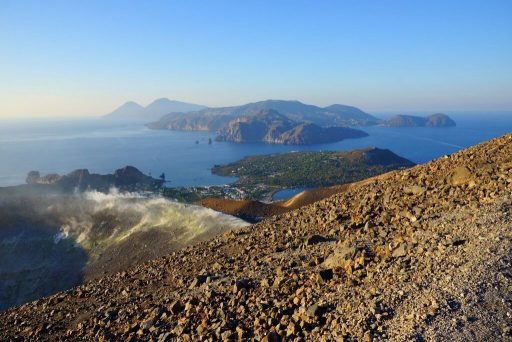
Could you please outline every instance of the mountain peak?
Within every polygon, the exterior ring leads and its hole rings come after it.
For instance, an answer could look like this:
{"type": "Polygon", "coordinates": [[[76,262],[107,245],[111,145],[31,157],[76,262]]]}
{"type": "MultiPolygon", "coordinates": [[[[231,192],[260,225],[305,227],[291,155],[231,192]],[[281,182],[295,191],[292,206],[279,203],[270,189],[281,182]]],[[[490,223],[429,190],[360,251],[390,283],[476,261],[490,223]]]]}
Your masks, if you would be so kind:
{"type": "Polygon", "coordinates": [[[297,100],[291,100],[273,99],[269,99],[261,101],[255,103],[257,103],[261,102],[262,103],[288,103],[301,104],[305,104],[297,100]]]}
{"type": "Polygon", "coordinates": [[[128,101],[124,103],[121,107],[125,107],[130,106],[136,107],[143,108],[141,105],[133,101],[128,101]]]}
{"type": "Polygon", "coordinates": [[[145,107],[143,107],[132,101],[127,102],[114,111],[104,116],[105,118],[150,121],[156,120],[167,114],[175,112],[185,113],[188,112],[204,109],[204,106],[168,99],[169,98],[158,98],[145,107]]]}
{"type": "Polygon", "coordinates": [[[168,103],[177,102],[172,100],[171,100],[168,98],[163,97],[161,98],[156,99],[149,105],[148,106],[154,105],[152,104],[163,103],[168,103]]]}
{"type": "Polygon", "coordinates": [[[131,118],[141,115],[144,109],[142,106],[135,102],[131,101],[127,101],[122,105],[120,106],[110,113],[105,115],[104,117],[109,118],[118,118],[122,117],[131,118]]]}

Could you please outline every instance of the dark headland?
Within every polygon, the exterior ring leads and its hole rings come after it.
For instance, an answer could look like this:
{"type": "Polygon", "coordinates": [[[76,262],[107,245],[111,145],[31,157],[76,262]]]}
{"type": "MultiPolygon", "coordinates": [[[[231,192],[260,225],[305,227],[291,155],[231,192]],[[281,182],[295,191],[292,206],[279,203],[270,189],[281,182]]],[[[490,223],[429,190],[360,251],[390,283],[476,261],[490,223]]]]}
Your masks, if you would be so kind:
{"type": "Polygon", "coordinates": [[[92,190],[108,192],[112,187],[122,191],[153,191],[158,189],[164,184],[164,179],[156,179],[146,175],[136,168],[132,166],[125,166],[125,167],[115,170],[113,174],[102,175],[89,172],[87,169],[81,169],[75,170],[65,175],[51,174],[41,176],[38,171],[32,171],[28,173],[26,180],[27,184],[45,186],[52,189],[68,192],[77,190],[79,191],[92,190]]]}

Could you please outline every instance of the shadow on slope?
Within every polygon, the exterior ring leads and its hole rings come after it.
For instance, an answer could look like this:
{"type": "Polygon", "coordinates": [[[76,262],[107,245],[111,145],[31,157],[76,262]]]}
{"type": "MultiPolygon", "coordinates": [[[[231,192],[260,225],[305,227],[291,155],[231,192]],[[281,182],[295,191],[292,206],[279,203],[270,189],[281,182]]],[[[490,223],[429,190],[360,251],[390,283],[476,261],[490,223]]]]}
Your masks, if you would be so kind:
{"type": "Polygon", "coordinates": [[[246,225],[244,221],[202,207],[177,203],[158,197],[143,197],[137,194],[112,192],[107,194],[98,192],[88,192],[70,195],[35,187],[0,189],[0,310],[67,289],[103,274],[116,272],[145,261],[159,257],[184,246],[210,238],[227,230],[246,225]]]}
{"type": "Polygon", "coordinates": [[[80,284],[83,280],[82,270],[86,265],[88,258],[87,252],[71,240],[58,238],[59,228],[58,224],[49,217],[42,217],[34,212],[34,208],[23,199],[9,204],[3,203],[0,207],[0,310],[64,290],[80,284]]]}

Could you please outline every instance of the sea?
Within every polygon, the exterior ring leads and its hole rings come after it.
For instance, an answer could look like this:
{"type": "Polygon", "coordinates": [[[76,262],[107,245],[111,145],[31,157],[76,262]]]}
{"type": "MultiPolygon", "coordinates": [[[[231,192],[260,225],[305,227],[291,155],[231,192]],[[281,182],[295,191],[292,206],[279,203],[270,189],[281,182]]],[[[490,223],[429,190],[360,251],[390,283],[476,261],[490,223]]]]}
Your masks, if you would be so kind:
{"type": "MultiPolygon", "coordinates": [[[[212,175],[211,169],[214,165],[232,162],[247,156],[298,151],[319,151],[324,150],[343,151],[366,147],[385,148],[416,163],[423,163],[428,161],[512,131],[512,112],[474,113],[448,113],[457,123],[457,127],[443,128],[398,128],[368,127],[360,128],[370,135],[360,139],[350,139],[335,143],[304,146],[290,146],[266,144],[240,144],[215,141],[213,132],[184,132],[147,129],[143,123],[115,121],[99,118],[90,119],[0,120],[0,187],[23,184],[29,171],[36,170],[43,174],[53,173],[64,174],[76,169],[87,169],[91,172],[105,174],[127,165],[134,166],[145,173],[157,177],[164,173],[170,187],[187,186],[220,185],[235,182],[235,178],[212,175]],[[210,137],[214,142],[209,144],[210,137]]],[[[299,190],[288,189],[278,200],[282,199],[299,190]]],[[[390,114],[375,115],[384,118],[390,114]]]]}

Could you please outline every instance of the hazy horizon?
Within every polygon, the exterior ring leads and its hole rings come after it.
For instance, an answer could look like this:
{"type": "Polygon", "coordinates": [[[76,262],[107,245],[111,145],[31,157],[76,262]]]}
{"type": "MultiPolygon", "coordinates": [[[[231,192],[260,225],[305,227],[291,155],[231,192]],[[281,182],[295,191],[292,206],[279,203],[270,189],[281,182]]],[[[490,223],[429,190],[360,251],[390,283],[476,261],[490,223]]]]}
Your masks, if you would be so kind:
{"type": "Polygon", "coordinates": [[[338,103],[356,106],[369,113],[390,112],[404,113],[413,112],[512,111],[512,2],[503,0],[481,1],[431,1],[423,3],[402,0],[393,2],[313,1],[204,2],[152,1],[141,3],[92,1],[75,3],[59,0],[44,2],[7,0],[0,3],[0,43],[3,49],[0,59],[0,118],[39,117],[93,117],[108,113],[127,101],[134,101],[144,106],[158,98],[166,98],[213,107],[238,105],[268,99],[287,99],[322,106],[338,103]]]}
{"type": "MultiPolygon", "coordinates": [[[[458,109],[450,110],[442,109],[438,110],[432,109],[407,109],[385,110],[367,110],[366,108],[349,103],[336,102],[325,104],[318,104],[292,99],[278,99],[282,100],[298,101],[307,104],[323,107],[334,104],[341,104],[354,106],[378,118],[388,118],[394,115],[417,115],[422,116],[437,113],[443,113],[451,115],[477,115],[479,116],[483,114],[496,115],[512,115],[512,109],[495,109],[489,110],[485,109],[475,110],[456,110],[458,109]]],[[[45,120],[64,120],[99,119],[127,102],[132,102],[130,99],[129,101],[125,101],[105,112],[88,114],[77,114],[72,112],[53,115],[6,115],[4,116],[0,115],[0,121],[12,121],[32,119],[45,120]]],[[[257,100],[234,104],[233,105],[229,104],[217,106],[205,106],[208,107],[228,107],[241,105],[253,102],[264,101],[263,99],[261,100],[257,100]]],[[[146,102],[132,101],[144,107],[154,101],[146,102]]],[[[193,103],[195,104],[202,105],[202,103],[193,103]]],[[[180,101],[179,99],[168,99],[180,101]]]]}

